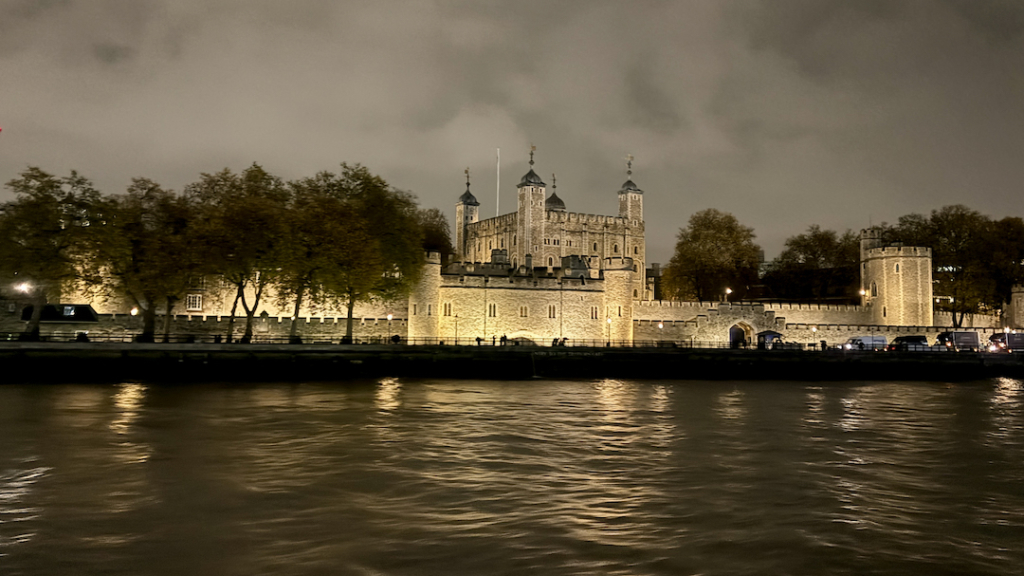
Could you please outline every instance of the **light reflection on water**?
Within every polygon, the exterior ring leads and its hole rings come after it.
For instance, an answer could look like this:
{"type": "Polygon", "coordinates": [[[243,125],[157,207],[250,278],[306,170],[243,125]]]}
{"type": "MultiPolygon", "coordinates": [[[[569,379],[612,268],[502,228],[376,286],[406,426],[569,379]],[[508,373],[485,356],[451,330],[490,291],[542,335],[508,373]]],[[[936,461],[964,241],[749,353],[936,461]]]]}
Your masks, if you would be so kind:
{"type": "Polygon", "coordinates": [[[0,572],[6,574],[96,573],[115,574],[852,574],[1019,573],[1024,558],[1024,385],[1007,379],[968,385],[916,383],[828,384],[743,382],[646,382],[622,380],[503,382],[386,379],[364,383],[238,386],[0,386],[0,572]]]}

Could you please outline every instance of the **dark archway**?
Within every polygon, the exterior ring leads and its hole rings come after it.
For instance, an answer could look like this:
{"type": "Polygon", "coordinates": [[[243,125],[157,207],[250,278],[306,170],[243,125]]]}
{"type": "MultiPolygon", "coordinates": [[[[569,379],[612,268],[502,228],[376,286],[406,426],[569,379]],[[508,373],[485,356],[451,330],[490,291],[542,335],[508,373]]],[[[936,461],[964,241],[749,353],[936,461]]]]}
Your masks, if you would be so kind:
{"type": "Polygon", "coordinates": [[[730,348],[744,348],[748,347],[752,340],[752,328],[748,325],[744,323],[738,323],[729,328],[729,340],[730,348]]]}

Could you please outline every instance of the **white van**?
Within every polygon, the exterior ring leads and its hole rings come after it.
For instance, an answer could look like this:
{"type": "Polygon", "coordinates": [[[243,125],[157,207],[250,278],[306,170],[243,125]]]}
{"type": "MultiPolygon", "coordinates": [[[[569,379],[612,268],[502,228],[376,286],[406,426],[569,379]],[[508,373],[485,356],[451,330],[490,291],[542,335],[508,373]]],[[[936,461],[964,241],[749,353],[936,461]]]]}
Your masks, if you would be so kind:
{"type": "Polygon", "coordinates": [[[857,336],[849,338],[843,346],[845,350],[885,350],[887,345],[887,339],[883,336],[857,336]]]}

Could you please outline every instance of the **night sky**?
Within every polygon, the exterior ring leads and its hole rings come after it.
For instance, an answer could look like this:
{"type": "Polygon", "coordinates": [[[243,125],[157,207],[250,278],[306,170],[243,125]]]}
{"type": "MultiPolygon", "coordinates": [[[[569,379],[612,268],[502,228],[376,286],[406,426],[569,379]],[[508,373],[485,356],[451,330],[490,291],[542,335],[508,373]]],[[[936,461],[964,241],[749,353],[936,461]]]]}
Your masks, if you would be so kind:
{"type": "Polygon", "coordinates": [[[501,147],[501,212],[513,209],[515,185],[527,169],[529,145],[537,145],[535,170],[548,182],[557,173],[558,192],[570,211],[615,215],[627,154],[635,155],[633,180],[644,190],[649,262],[668,262],[678,229],[698,210],[715,208],[733,213],[755,232],[769,259],[777,255],[785,239],[816,224],[843,232],[960,202],[995,218],[1024,215],[1024,2],[973,0],[556,1],[116,0],[0,0],[0,182],[8,182],[30,164],[61,175],[76,168],[106,193],[122,193],[132,176],[146,176],[178,191],[205,172],[244,169],[254,161],[287,180],[337,168],[339,162],[362,163],[395,186],[415,193],[424,207],[440,207],[454,221],[454,203],[465,187],[463,170],[469,166],[483,217],[495,215],[495,149],[501,147]]]}

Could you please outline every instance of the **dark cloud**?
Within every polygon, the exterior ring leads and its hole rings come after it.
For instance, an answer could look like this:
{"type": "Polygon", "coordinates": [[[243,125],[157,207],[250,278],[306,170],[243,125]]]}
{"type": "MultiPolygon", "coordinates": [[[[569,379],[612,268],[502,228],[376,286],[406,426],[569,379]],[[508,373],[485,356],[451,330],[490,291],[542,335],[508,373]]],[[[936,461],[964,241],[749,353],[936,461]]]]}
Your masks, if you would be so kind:
{"type": "Polygon", "coordinates": [[[909,0],[762,0],[666,2],[570,1],[387,1],[345,4],[331,0],[91,0],[87,2],[8,2],[0,5],[0,180],[8,181],[30,163],[58,173],[77,168],[108,192],[121,191],[133,176],[147,176],[178,190],[204,172],[259,162],[285,179],[358,161],[420,197],[422,204],[450,211],[462,189],[462,169],[470,166],[484,215],[494,215],[496,148],[501,148],[502,211],[511,210],[515,184],[526,168],[528,145],[538,145],[537,168],[545,177],[558,173],[559,193],[571,210],[614,214],[627,152],[636,155],[635,180],[646,192],[649,252],[655,260],[667,261],[676,232],[693,212],[710,207],[731,211],[755,230],[771,257],[786,238],[814,224],[844,230],[960,202],[995,216],[1024,215],[1024,169],[1017,156],[1024,147],[1022,3],[1007,1],[909,0]]]}

